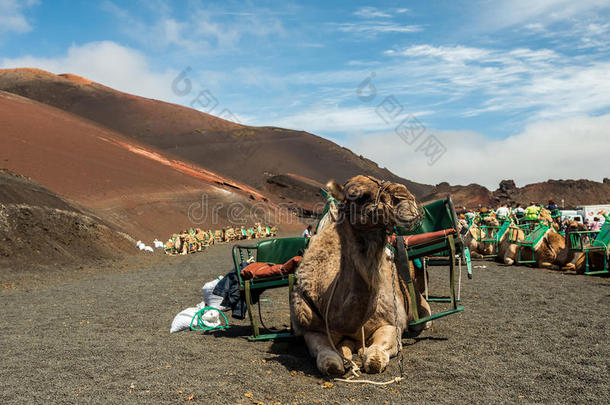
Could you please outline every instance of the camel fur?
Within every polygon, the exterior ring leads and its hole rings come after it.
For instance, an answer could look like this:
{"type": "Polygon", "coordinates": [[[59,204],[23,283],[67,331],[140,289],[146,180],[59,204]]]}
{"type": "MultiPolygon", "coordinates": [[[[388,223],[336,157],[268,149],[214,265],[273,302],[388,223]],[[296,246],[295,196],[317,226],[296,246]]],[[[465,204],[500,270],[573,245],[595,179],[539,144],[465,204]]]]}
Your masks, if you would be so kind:
{"type": "MultiPolygon", "coordinates": [[[[404,185],[380,181],[368,176],[355,176],[342,186],[331,180],[327,186],[335,199],[339,202],[334,221],[328,222],[311,238],[310,243],[296,274],[297,281],[291,298],[291,316],[295,333],[303,335],[311,355],[316,358],[317,367],[324,374],[339,375],[345,372],[343,360],[333,349],[327,336],[324,317],[328,307],[328,323],[332,340],[336,347],[346,358],[351,359],[355,349],[365,344],[366,348],[362,354],[364,370],[370,373],[379,373],[385,369],[391,357],[396,356],[401,348],[397,340],[408,328],[408,321],[413,319],[412,311],[400,285],[397,271],[393,274],[392,256],[386,248],[387,237],[393,225],[412,226],[419,219],[419,211],[413,196],[404,185]],[[331,286],[336,283],[331,305],[331,286]],[[396,288],[391,287],[394,275],[396,288]],[[397,314],[394,309],[396,295],[397,314]],[[364,331],[364,342],[362,342],[362,327],[364,331]]],[[[421,294],[423,287],[423,271],[414,271],[414,266],[410,263],[410,271],[418,293],[417,311],[420,317],[430,316],[430,307],[421,294]]],[[[420,325],[415,331],[423,329],[426,325],[420,325]]]]}

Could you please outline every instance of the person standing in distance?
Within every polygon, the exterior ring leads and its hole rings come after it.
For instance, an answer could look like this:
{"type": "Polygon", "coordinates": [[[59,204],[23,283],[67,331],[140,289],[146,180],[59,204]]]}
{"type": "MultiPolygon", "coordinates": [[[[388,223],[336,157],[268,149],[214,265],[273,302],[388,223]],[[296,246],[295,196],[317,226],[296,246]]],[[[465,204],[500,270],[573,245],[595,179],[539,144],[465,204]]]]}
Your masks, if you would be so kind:
{"type": "Polygon", "coordinates": [[[303,231],[302,236],[303,237],[308,238],[312,237],[311,236],[312,225],[308,225],[306,229],[303,231]]]}

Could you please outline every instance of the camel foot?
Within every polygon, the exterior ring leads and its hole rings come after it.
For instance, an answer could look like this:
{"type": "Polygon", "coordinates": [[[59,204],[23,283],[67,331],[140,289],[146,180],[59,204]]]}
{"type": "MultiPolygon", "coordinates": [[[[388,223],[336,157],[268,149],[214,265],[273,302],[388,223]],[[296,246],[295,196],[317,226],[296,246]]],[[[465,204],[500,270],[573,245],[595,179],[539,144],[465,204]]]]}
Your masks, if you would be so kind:
{"type": "Polygon", "coordinates": [[[513,259],[509,258],[505,258],[504,261],[505,264],[508,265],[513,265],[514,261],[513,259]]]}
{"type": "Polygon", "coordinates": [[[367,373],[381,373],[387,366],[389,362],[389,354],[378,346],[374,345],[369,347],[365,350],[364,357],[364,368],[367,373]]]}
{"type": "Polygon", "coordinates": [[[319,353],[317,357],[317,366],[320,371],[325,374],[330,375],[343,375],[345,371],[342,359],[338,354],[331,350],[324,350],[319,353]]]}
{"type": "Polygon", "coordinates": [[[343,357],[344,357],[349,360],[352,360],[353,356],[353,354],[351,348],[345,345],[342,346],[341,345],[339,349],[342,353],[343,357]]]}

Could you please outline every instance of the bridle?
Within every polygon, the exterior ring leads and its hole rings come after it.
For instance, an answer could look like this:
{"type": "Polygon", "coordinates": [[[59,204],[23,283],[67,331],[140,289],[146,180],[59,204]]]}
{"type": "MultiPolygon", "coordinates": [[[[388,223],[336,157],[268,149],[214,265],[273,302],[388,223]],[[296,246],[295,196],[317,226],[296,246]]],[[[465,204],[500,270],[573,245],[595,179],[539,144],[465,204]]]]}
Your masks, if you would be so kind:
{"type": "Polygon", "coordinates": [[[365,176],[369,179],[375,183],[376,183],[378,188],[376,194],[374,202],[375,207],[379,206],[380,201],[381,193],[387,189],[391,184],[390,182],[383,180],[379,180],[375,178],[370,176],[365,176]]]}
{"type": "MultiPolygon", "coordinates": [[[[392,183],[388,181],[384,180],[379,180],[371,176],[366,175],[366,177],[377,185],[377,190],[374,201],[374,207],[378,207],[381,202],[381,195],[392,183]]],[[[414,224],[419,224],[422,218],[423,218],[423,214],[420,207],[418,211],[418,218],[414,222],[414,224]]],[[[389,234],[394,232],[393,226],[390,226],[388,230],[389,234]]],[[[413,225],[413,228],[417,226],[417,225],[413,225]]]]}

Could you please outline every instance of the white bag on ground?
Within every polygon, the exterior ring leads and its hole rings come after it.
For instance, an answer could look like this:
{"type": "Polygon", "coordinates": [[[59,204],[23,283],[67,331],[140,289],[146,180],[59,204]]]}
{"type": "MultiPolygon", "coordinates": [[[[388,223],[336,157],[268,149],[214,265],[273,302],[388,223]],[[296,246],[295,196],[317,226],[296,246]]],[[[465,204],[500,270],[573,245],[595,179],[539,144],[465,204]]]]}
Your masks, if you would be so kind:
{"type": "MultiPolygon", "coordinates": [[[[223,311],[229,310],[231,308],[222,306],[223,297],[213,294],[214,289],[222,277],[220,277],[205,284],[202,288],[202,293],[205,300],[194,307],[187,308],[176,315],[170,328],[170,333],[173,333],[185,330],[189,330],[194,316],[201,309],[205,307],[213,307],[223,311]]],[[[220,315],[219,311],[209,310],[202,315],[202,320],[207,327],[215,327],[221,325],[220,315]]]]}
{"type": "Polygon", "coordinates": [[[203,325],[197,325],[200,327],[205,326],[203,327],[208,327],[212,328],[217,327],[221,325],[220,314],[221,313],[217,310],[210,309],[205,311],[201,318],[203,325]]]}
{"type": "Polygon", "coordinates": [[[170,329],[170,333],[173,333],[181,331],[190,329],[191,322],[197,311],[207,306],[205,302],[201,302],[195,307],[191,307],[184,310],[177,314],[172,322],[170,329]]]}
{"type": "Polygon", "coordinates": [[[218,278],[207,283],[202,287],[202,291],[203,297],[207,307],[214,307],[224,311],[231,309],[228,307],[221,306],[222,300],[223,302],[223,297],[213,294],[214,289],[218,283],[223,277],[218,277],[218,278]]]}

